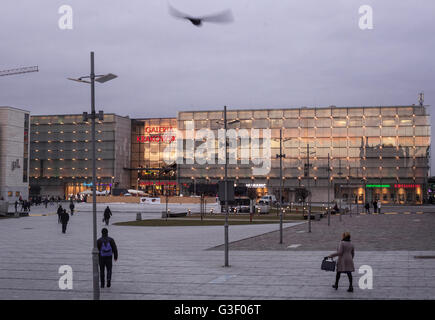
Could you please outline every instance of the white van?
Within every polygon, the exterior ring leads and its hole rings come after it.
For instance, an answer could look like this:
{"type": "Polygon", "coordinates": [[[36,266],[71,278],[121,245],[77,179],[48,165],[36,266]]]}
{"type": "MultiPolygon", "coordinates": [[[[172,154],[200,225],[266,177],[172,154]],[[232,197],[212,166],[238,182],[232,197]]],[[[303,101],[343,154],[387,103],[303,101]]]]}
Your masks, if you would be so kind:
{"type": "Polygon", "coordinates": [[[260,198],[259,203],[262,203],[270,205],[274,205],[277,201],[275,195],[265,195],[260,198]]]}

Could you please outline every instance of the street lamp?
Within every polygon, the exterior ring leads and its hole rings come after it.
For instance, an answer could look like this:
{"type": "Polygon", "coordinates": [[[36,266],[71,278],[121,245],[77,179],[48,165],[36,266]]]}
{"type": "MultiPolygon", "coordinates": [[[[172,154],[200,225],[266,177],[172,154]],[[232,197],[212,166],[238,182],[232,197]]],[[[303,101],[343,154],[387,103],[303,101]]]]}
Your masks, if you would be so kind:
{"type": "Polygon", "coordinates": [[[92,120],[92,183],[93,205],[93,247],[92,251],[93,271],[93,294],[94,300],[99,300],[100,296],[98,262],[97,236],[96,203],[96,157],[95,153],[96,149],[95,144],[95,120],[97,117],[100,121],[104,120],[103,111],[99,111],[96,115],[95,108],[95,81],[102,83],[109,81],[117,77],[116,75],[110,73],[103,75],[95,75],[94,70],[94,52],[90,52],[90,75],[81,77],[76,79],[74,78],[67,78],[70,80],[91,84],[91,113],[89,116],[87,112],[83,112],[83,121],[92,120]],[[82,79],[90,79],[90,81],[84,80],[82,79]]]}
{"type": "MultiPolygon", "coordinates": [[[[282,182],[283,178],[282,171],[282,158],[286,158],[286,155],[282,153],[282,141],[283,143],[282,134],[282,129],[280,129],[280,153],[276,154],[276,158],[280,158],[280,178],[279,201],[280,221],[280,242],[278,243],[282,244],[283,242],[283,223],[282,204],[282,188],[283,190],[282,182]]],[[[287,138],[283,140],[286,141],[293,139],[291,138],[287,138]]]]}
{"type": "Polygon", "coordinates": [[[317,152],[310,152],[309,149],[309,144],[307,144],[307,149],[306,153],[307,159],[306,157],[307,163],[305,164],[306,166],[306,170],[304,170],[304,174],[307,178],[307,187],[308,193],[307,197],[310,197],[310,201],[308,205],[308,232],[311,232],[311,203],[312,199],[310,189],[310,176],[309,172],[310,168],[309,158],[311,154],[315,154],[317,152]]]}
{"type": "MultiPolygon", "coordinates": [[[[228,217],[229,213],[228,208],[228,183],[227,178],[228,162],[228,152],[227,129],[227,125],[241,122],[238,120],[233,120],[228,123],[227,118],[226,106],[224,106],[224,127],[225,133],[224,131],[225,139],[225,170],[224,185],[225,191],[224,189],[225,211],[226,212],[225,219],[224,229],[225,247],[225,267],[229,267],[229,248],[228,227],[228,217]]],[[[221,124],[218,120],[216,123],[221,124]]]]}

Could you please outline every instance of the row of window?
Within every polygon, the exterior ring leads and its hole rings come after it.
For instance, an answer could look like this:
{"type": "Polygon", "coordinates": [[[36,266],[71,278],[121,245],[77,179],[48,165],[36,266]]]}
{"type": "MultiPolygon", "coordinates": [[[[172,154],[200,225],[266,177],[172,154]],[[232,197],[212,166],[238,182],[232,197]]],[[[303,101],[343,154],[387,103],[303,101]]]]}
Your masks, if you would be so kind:
{"type": "MultiPolygon", "coordinates": [[[[323,108],[309,108],[287,109],[255,110],[247,110],[227,111],[227,119],[240,119],[265,118],[277,119],[281,118],[316,117],[326,117],[335,116],[342,117],[343,115],[352,116],[397,116],[427,115],[424,107],[418,106],[399,106],[397,107],[361,107],[339,108],[335,107],[323,108]]],[[[197,112],[179,112],[178,119],[181,120],[223,120],[223,111],[201,111],[197,112]]]]}

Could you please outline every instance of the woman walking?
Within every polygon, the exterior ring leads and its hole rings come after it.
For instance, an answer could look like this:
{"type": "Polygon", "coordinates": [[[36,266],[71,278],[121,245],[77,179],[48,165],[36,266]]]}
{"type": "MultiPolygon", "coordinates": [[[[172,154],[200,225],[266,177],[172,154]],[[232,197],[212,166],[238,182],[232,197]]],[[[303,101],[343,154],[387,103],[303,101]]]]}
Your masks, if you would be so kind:
{"type": "Polygon", "coordinates": [[[349,281],[349,285],[348,292],[353,292],[352,276],[352,272],[355,272],[353,260],[354,256],[354,247],[350,240],[350,232],[345,232],[342,236],[342,240],[338,247],[338,251],[328,256],[330,258],[338,256],[337,265],[337,271],[335,284],[332,287],[337,290],[340,277],[341,273],[346,273],[348,277],[349,281]]]}

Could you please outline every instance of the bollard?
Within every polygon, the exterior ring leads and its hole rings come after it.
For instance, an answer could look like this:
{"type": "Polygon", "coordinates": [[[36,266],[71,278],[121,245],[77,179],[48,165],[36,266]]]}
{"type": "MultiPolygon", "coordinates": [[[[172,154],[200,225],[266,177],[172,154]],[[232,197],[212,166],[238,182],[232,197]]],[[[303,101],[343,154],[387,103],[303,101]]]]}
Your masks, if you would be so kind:
{"type": "Polygon", "coordinates": [[[137,213],[136,216],[136,221],[141,221],[142,220],[141,215],[141,213],[137,213]]]}

